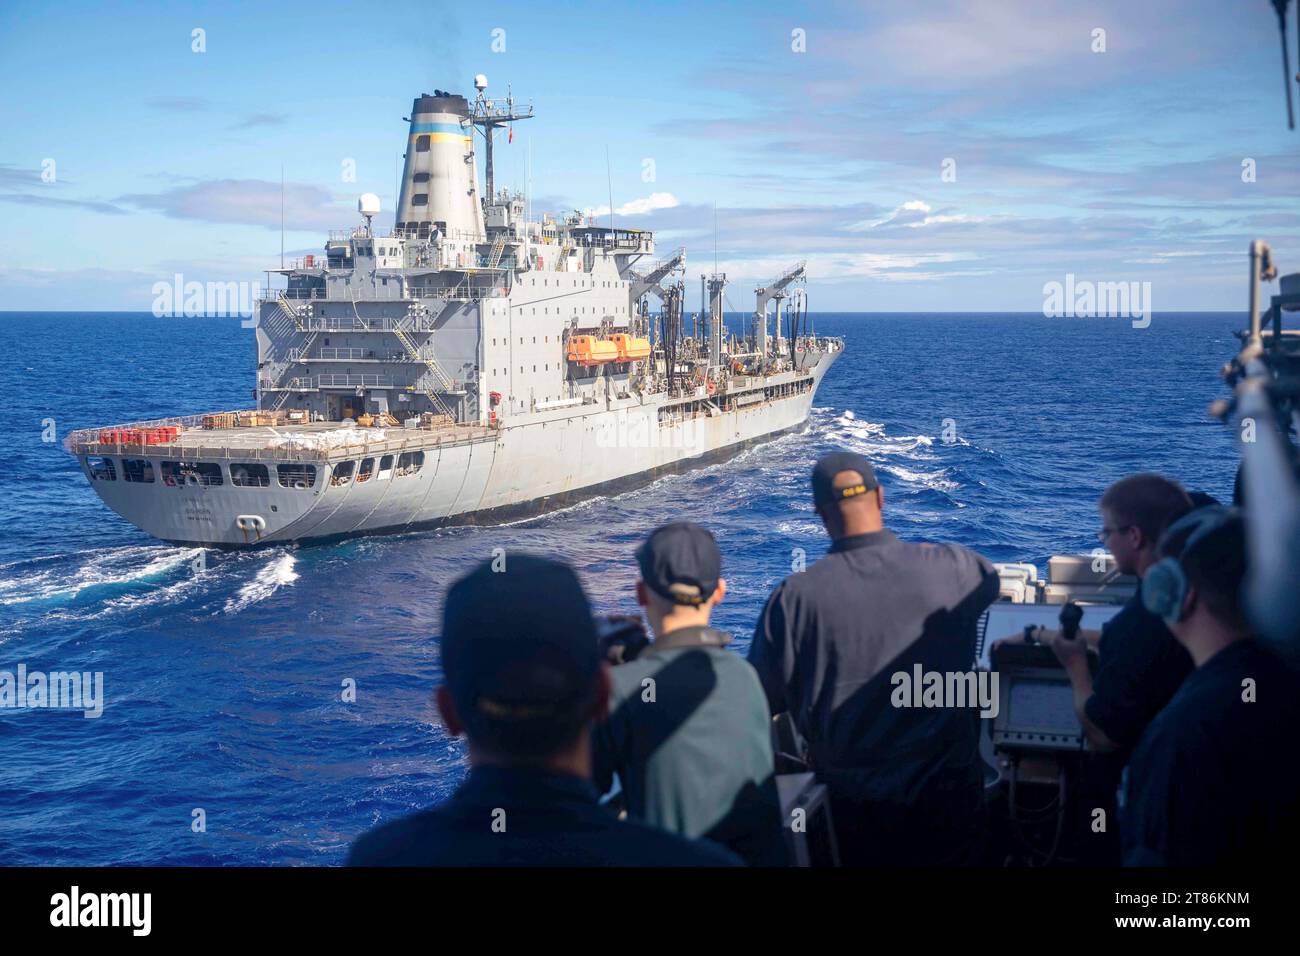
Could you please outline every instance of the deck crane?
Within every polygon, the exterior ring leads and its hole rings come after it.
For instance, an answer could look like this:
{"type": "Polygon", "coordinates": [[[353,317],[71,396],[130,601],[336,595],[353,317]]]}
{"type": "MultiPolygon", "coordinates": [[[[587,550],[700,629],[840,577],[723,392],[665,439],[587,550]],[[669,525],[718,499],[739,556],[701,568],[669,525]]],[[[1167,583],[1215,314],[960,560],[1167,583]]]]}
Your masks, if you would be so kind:
{"type": "Polygon", "coordinates": [[[761,363],[766,364],[767,351],[767,306],[772,300],[776,300],[775,330],[776,352],[780,354],[782,347],[781,305],[787,294],[785,290],[794,282],[804,280],[806,276],[806,260],[801,260],[786,269],[772,281],[756,288],[756,306],[754,318],[755,333],[755,344],[761,363]]]}
{"type": "Polygon", "coordinates": [[[684,247],[680,247],[671,254],[652,263],[644,273],[628,269],[626,275],[630,283],[630,298],[633,303],[638,303],[645,294],[653,291],[662,301],[666,291],[660,284],[663,279],[673,273],[685,271],[686,251],[684,247]]]}
{"type": "Polygon", "coordinates": [[[667,288],[661,284],[662,280],[672,274],[685,271],[686,251],[684,247],[680,247],[669,255],[654,262],[643,273],[628,268],[624,274],[629,283],[629,300],[633,305],[634,312],[639,315],[649,329],[652,325],[649,318],[649,309],[644,297],[649,293],[654,293],[663,307],[668,304],[668,297],[672,284],[667,288]]]}

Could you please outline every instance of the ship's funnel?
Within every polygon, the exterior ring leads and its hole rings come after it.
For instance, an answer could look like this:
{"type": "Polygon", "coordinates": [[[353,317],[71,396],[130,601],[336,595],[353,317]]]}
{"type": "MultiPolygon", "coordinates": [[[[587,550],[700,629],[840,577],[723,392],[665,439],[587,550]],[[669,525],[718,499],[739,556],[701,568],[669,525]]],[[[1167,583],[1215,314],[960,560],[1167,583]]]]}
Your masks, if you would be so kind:
{"type": "Polygon", "coordinates": [[[396,215],[397,231],[426,237],[436,224],[453,238],[482,241],[484,237],[484,222],[477,189],[472,125],[467,122],[470,112],[469,104],[463,96],[437,91],[433,96],[423,94],[415,100],[412,108],[401,190],[396,215]]]}

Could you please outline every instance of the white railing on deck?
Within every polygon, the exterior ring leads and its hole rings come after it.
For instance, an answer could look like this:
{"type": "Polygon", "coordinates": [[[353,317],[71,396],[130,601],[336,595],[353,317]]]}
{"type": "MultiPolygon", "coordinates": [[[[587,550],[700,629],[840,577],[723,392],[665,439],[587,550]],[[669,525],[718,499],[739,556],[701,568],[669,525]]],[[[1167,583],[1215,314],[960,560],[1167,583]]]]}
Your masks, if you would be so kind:
{"type": "Polygon", "coordinates": [[[386,428],[386,434],[403,433],[400,438],[370,440],[367,428],[355,428],[357,442],[325,448],[251,448],[218,444],[175,444],[157,445],[102,443],[98,441],[101,431],[111,428],[120,430],[182,425],[196,429],[206,414],[164,419],[73,431],[64,440],[65,449],[74,455],[107,456],[138,456],[183,461],[219,459],[245,461],[322,461],[364,455],[420,450],[443,445],[452,445],[489,438],[497,434],[497,426],[477,422],[418,429],[386,428]]]}

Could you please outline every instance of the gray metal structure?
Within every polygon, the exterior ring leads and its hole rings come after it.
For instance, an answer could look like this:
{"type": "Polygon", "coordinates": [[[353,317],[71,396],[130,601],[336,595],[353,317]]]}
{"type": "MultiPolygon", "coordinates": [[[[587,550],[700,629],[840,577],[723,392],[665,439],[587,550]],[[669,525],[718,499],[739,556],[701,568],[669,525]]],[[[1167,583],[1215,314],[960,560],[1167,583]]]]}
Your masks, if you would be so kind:
{"type": "Polygon", "coordinates": [[[656,252],[652,232],[598,225],[577,214],[527,220],[524,196],[495,188],[489,160],[481,199],[473,131],[481,128],[490,158],[494,130],[532,116],[532,108],[489,100],[481,75],[475,101],[437,89],[414,100],[394,229],[386,237],[373,234],[374,197],[363,197],[364,225],[330,235],[322,256],[308,256],[276,272],[285,284],[257,303],[257,409],[77,431],[65,443],[105,503],[157,538],[192,545],[242,547],[511,517],[534,513],[726,455],[804,423],[821,379],[844,347],[841,340],[801,335],[789,351],[768,347],[766,336],[726,339],[722,312],[724,275],[713,277],[706,343],[685,333],[682,283],[660,284],[685,269],[683,249],[639,272],[634,264],[656,252]]]}

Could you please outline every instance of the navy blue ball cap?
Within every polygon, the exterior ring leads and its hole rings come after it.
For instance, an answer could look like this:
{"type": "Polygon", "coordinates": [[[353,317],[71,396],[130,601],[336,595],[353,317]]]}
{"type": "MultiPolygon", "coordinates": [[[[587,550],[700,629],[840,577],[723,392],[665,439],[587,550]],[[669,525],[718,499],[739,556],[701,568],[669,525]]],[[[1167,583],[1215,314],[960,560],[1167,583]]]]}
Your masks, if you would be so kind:
{"type": "Polygon", "coordinates": [[[701,605],[716,592],[721,575],[721,555],[713,535],[703,527],[689,522],[677,522],[658,527],[635,552],[643,580],[650,589],[661,596],[678,604],[701,605]]]}
{"type": "Polygon", "coordinates": [[[856,497],[880,487],[873,467],[867,458],[859,454],[850,452],[834,452],[822,456],[816,463],[812,472],[812,487],[815,504],[820,507],[856,497]],[[834,489],[835,476],[845,471],[855,472],[861,477],[862,481],[840,489],[834,489]]]}
{"type": "Polygon", "coordinates": [[[466,722],[473,724],[475,714],[494,720],[526,720],[562,715],[585,702],[593,692],[600,664],[597,631],[587,598],[574,571],[564,563],[529,554],[507,555],[501,570],[493,570],[493,562],[485,562],[450,586],[444,606],[441,649],[445,681],[466,722]]]}

